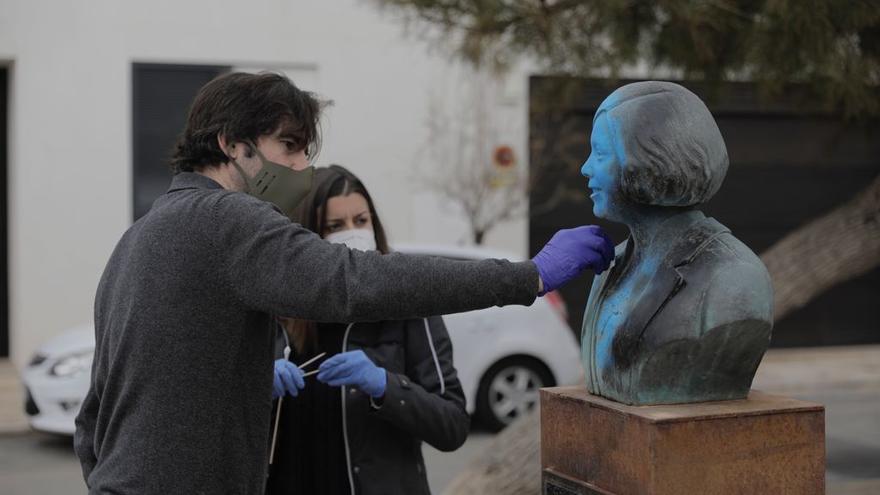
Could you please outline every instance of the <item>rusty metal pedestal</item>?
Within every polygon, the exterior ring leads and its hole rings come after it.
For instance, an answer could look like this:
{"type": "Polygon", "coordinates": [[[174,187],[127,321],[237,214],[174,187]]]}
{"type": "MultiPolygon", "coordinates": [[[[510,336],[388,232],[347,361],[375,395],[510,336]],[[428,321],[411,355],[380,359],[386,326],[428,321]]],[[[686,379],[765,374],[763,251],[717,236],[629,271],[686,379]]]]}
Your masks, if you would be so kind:
{"type": "Polygon", "coordinates": [[[744,400],[661,406],[629,406],[591,395],[579,386],[541,389],[541,437],[542,493],[546,495],[581,495],[606,494],[619,495],[702,494],[824,494],[825,470],[824,407],[819,404],[754,391],[744,400]]]}

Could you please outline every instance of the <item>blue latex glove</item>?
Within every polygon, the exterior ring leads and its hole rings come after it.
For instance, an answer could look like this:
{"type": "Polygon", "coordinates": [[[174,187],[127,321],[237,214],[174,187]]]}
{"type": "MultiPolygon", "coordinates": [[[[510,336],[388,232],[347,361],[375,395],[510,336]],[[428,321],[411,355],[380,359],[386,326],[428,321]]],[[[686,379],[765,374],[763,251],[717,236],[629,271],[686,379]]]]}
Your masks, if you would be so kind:
{"type": "Polygon", "coordinates": [[[375,365],[361,349],[337,354],[326,360],[320,365],[317,379],[331,386],[356,386],[374,398],[382,397],[385,393],[387,378],[385,370],[375,365]]]}
{"type": "Polygon", "coordinates": [[[539,294],[543,295],[562,286],[587,268],[592,268],[597,275],[607,269],[614,257],[614,244],[601,228],[593,225],[558,231],[536,256],[532,260],[536,265],[543,284],[543,291],[539,294]]]}
{"type": "Polygon", "coordinates": [[[299,390],[304,389],[303,371],[298,368],[295,364],[285,359],[277,359],[274,363],[274,370],[273,391],[272,396],[274,400],[281,397],[286,393],[292,396],[297,397],[299,390]]]}

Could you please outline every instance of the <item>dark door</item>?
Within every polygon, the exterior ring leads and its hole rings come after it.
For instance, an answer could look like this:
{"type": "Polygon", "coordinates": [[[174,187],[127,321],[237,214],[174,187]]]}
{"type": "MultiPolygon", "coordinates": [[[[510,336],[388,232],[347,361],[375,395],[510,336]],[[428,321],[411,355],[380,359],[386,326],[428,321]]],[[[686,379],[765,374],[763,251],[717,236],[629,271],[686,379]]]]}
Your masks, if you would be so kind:
{"type": "Polygon", "coordinates": [[[8,69],[0,67],[0,357],[9,357],[9,348],[8,263],[8,209],[7,205],[8,175],[7,171],[8,143],[7,139],[8,133],[8,69]]]}
{"type": "MultiPolygon", "coordinates": [[[[698,84],[682,83],[706,100],[725,138],[731,162],[722,190],[702,209],[727,226],[758,255],[793,230],[848,200],[880,173],[876,157],[880,156],[880,129],[869,123],[853,124],[827,112],[783,102],[771,104],[760,102],[751,84],[731,84],[712,94],[698,84]]],[[[592,222],[605,226],[616,241],[622,241],[627,234],[622,226],[594,218],[580,167],[588,155],[593,113],[607,94],[629,81],[573,80],[534,76],[530,82],[530,163],[541,170],[531,194],[530,245],[532,255],[559,229],[592,222]],[[568,183],[567,195],[555,186],[568,183]]],[[[839,285],[775,323],[772,345],[779,347],[871,343],[880,343],[880,268],[839,285]]],[[[584,307],[592,277],[586,274],[561,290],[569,308],[570,324],[579,336],[584,307]]]]}
{"type": "Polygon", "coordinates": [[[135,63],[133,68],[133,215],[135,221],[149,210],[154,200],[166,191],[172,178],[168,163],[177,137],[183,128],[189,107],[199,88],[220,74],[229,70],[226,66],[153,64],[135,63]]]}

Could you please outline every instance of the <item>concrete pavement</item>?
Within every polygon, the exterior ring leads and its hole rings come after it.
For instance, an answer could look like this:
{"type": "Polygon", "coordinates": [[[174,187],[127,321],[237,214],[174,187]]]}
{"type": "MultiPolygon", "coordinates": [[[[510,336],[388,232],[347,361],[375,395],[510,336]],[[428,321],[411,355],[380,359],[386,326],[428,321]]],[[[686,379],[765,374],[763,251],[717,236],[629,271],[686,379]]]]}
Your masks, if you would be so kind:
{"type": "Polygon", "coordinates": [[[24,410],[24,394],[22,385],[17,371],[9,359],[0,359],[0,434],[21,432],[28,430],[28,425],[24,410]]]}
{"type": "MultiPolygon", "coordinates": [[[[827,493],[837,495],[880,494],[880,346],[860,346],[831,348],[770,350],[764,360],[753,385],[756,389],[826,404],[827,493]]],[[[71,439],[29,432],[22,410],[22,393],[16,372],[8,361],[0,359],[0,493],[7,495],[26,495],[85,493],[78,463],[72,451],[71,439]]],[[[473,432],[464,446],[454,453],[442,453],[426,446],[424,450],[432,492],[438,493],[481,452],[492,436],[478,430],[473,432]]]]}
{"type": "Polygon", "coordinates": [[[762,362],[753,384],[754,389],[790,396],[824,404],[826,408],[826,493],[841,495],[880,494],[880,346],[853,346],[800,349],[775,349],[769,352],[762,362]]]}

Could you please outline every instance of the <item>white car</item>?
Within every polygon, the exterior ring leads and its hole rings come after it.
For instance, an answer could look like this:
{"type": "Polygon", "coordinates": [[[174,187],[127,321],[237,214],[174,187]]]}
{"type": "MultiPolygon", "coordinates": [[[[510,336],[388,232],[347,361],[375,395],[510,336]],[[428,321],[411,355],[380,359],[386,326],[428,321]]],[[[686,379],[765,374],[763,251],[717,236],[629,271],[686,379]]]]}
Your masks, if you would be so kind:
{"type": "Polygon", "coordinates": [[[93,324],[88,324],[69,329],[40,347],[22,373],[22,377],[25,387],[25,410],[34,429],[53,433],[72,435],[75,428],[74,421],[89,387],[91,367],[95,344],[93,324]]]}
{"type": "MultiPolygon", "coordinates": [[[[443,316],[454,348],[454,361],[467,401],[469,413],[474,414],[486,428],[497,431],[538,404],[538,388],[576,383],[583,378],[578,341],[566,321],[566,307],[557,293],[551,292],[530,306],[509,306],[443,316]]],[[[94,345],[94,330],[91,324],[72,328],[40,347],[22,374],[26,392],[25,408],[33,428],[42,431],[72,435],[75,428],[74,419],[88,389],[94,345]]],[[[395,251],[468,260],[491,258],[517,259],[508,253],[489,250],[484,248],[409,244],[395,246],[395,251]]]]}

